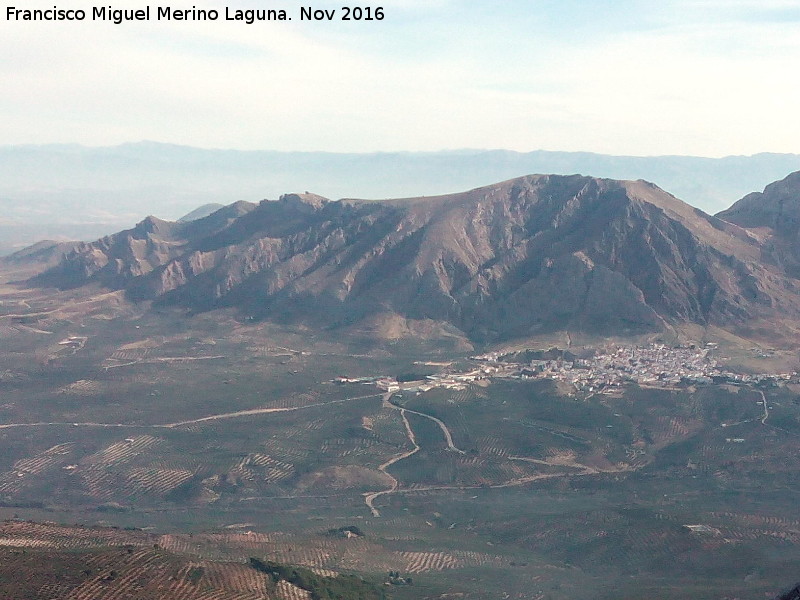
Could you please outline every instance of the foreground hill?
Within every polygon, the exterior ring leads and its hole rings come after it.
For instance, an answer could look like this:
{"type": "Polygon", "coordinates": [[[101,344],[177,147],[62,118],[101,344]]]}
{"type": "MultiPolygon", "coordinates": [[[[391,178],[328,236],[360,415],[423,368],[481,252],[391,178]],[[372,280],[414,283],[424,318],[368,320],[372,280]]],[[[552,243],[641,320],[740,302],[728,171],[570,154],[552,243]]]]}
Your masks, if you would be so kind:
{"type": "Polygon", "coordinates": [[[123,598],[142,600],[180,599],[185,600],[333,600],[382,600],[387,594],[379,586],[352,575],[342,575],[329,570],[322,576],[308,569],[263,561],[253,556],[247,564],[240,560],[204,560],[190,554],[171,551],[162,547],[163,539],[169,547],[178,536],[153,536],[135,529],[72,527],[4,520],[0,525],[0,594],[3,598],[18,600],[49,598],[108,600],[123,598]]]}
{"type": "Polygon", "coordinates": [[[148,217],[134,228],[76,248],[61,263],[34,280],[37,284],[76,287],[95,282],[112,289],[124,289],[132,300],[150,300],[200,311],[226,306],[240,307],[248,316],[277,320],[304,319],[326,326],[348,324],[377,315],[396,314],[409,319],[426,319],[451,324],[475,340],[495,340],[562,329],[607,333],[637,333],[662,330],[673,324],[691,323],[739,327],[757,319],[800,316],[800,297],[794,281],[783,279],[779,268],[761,262],[764,247],[757,237],[740,227],[703,213],[649,183],[596,179],[591,177],[538,175],[515,179],[462,193],[436,197],[385,201],[329,201],[313,194],[285,195],[278,202],[236,203],[196,221],[175,224],[148,217]]]}

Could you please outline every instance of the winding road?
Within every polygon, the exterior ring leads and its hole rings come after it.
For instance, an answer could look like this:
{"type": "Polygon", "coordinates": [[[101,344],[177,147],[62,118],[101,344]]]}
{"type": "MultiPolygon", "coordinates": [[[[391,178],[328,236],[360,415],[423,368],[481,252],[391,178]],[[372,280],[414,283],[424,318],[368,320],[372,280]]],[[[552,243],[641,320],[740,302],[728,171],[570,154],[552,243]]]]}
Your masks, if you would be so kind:
{"type": "Polygon", "coordinates": [[[761,396],[764,410],[764,415],[761,421],[762,424],[766,424],[766,422],[769,417],[769,413],[768,404],[767,400],[763,391],[757,390],[761,396]]]}
{"type": "MultiPolygon", "coordinates": [[[[258,408],[211,415],[199,418],[167,423],[146,425],[126,423],[70,422],[0,423],[0,429],[38,427],[112,428],[163,429],[176,429],[184,426],[272,413],[294,412],[319,407],[342,404],[350,401],[380,397],[384,408],[395,410],[399,412],[409,441],[412,447],[394,456],[376,468],[389,479],[390,484],[386,489],[363,493],[364,502],[374,517],[380,517],[381,513],[374,503],[380,497],[395,494],[407,494],[429,491],[474,490],[483,489],[498,489],[519,486],[537,481],[566,476],[596,475],[600,473],[621,472],[628,469],[601,469],[577,463],[559,465],[579,469],[576,473],[542,473],[516,478],[503,483],[488,485],[434,485],[409,488],[401,488],[399,480],[388,472],[389,468],[401,461],[411,457],[421,450],[407,415],[412,414],[433,421],[440,428],[449,450],[463,455],[467,453],[455,445],[451,431],[443,421],[431,415],[394,404],[390,400],[394,392],[369,394],[287,408],[258,408]]],[[[509,459],[551,466],[557,466],[550,462],[537,459],[516,456],[509,459]]],[[[764,407],[763,424],[768,419],[769,412],[765,395],[761,391],[764,407]]]]}
{"type": "MultiPolygon", "coordinates": [[[[406,414],[410,413],[433,421],[439,426],[443,433],[449,450],[462,454],[467,454],[455,446],[451,432],[445,424],[440,419],[424,413],[399,406],[390,401],[394,392],[388,392],[382,395],[383,407],[399,410],[407,433],[408,438],[414,448],[395,456],[379,466],[378,469],[393,481],[389,489],[363,494],[367,506],[375,517],[380,517],[380,512],[374,505],[374,501],[379,497],[386,495],[405,492],[399,489],[399,481],[387,471],[389,467],[417,453],[420,449],[406,414]]],[[[463,489],[454,487],[443,487],[439,488],[414,488],[414,491],[426,489],[463,489]]]]}
{"type": "Polygon", "coordinates": [[[389,489],[364,494],[365,503],[375,517],[380,517],[380,511],[374,507],[374,500],[381,496],[398,492],[399,480],[387,472],[388,468],[396,463],[413,455],[420,450],[420,446],[417,444],[415,436],[406,415],[407,410],[388,403],[392,393],[383,394],[383,399],[384,405],[389,405],[399,409],[406,431],[408,437],[414,448],[395,456],[382,464],[377,469],[391,479],[392,483],[389,489]]]}
{"type": "Polygon", "coordinates": [[[393,404],[387,399],[391,397],[391,393],[384,396],[384,403],[390,407],[422,417],[426,418],[436,423],[442,431],[449,450],[462,454],[462,455],[467,453],[454,445],[452,434],[444,423],[439,419],[431,415],[409,409],[393,404]]]}

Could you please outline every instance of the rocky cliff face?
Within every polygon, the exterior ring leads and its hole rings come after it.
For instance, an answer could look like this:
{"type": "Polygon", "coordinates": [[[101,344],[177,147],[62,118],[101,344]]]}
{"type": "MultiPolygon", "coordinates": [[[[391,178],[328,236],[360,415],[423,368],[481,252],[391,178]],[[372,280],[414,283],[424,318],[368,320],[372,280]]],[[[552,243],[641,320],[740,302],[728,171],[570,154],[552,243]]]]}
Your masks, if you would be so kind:
{"type": "Polygon", "coordinates": [[[95,281],[112,288],[125,288],[132,299],[182,305],[199,311],[234,305],[253,317],[277,319],[307,319],[327,325],[349,324],[379,313],[394,313],[410,318],[450,322],[475,340],[503,339],[566,328],[603,333],[634,333],[659,330],[671,322],[730,325],[775,314],[800,314],[800,303],[794,283],[780,278],[779,270],[761,262],[762,243],[745,229],[700,212],[647,182],[625,182],[578,176],[528,176],[454,195],[389,201],[328,201],[312,194],[294,194],[257,205],[237,203],[191,223],[166,223],[150,217],[132,229],[80,247],[36,281],[42,284],[73,286],[95,281]]]}

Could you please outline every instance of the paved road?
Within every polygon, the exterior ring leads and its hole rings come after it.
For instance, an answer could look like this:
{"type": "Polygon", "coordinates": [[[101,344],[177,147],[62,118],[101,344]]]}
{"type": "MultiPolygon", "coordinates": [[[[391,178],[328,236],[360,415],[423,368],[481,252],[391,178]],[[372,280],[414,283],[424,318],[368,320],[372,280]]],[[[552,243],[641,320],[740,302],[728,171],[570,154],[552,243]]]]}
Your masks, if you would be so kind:
{"type": "Polygon", "coordinates": [[[31,427],[54,426],[83,427],[116,428],[176,428],[182,426],[218,420],[238,418],[248,416],[273,413],[298,411],[316,407],[339,404],[355,400],[380,397],[382,394],[370,394],[362,396],[352,397],[333,401],[288,408],[267,408],[253,409],[213,415],[190,420],[163,424],[102,423],[90,422],[51,422],[17,423],[0,424],[0,429],[31,427]]]}
{"type": "Polygon", "coordinates": [[[310,404],[302,406],[286,408],[269,408],[253,409],[220,414],[195,419],[160,425],[160,427],[172,428],[211,421],[236,418],[254,415],[284,412],[292,412],[316,407],[333,405],[361,399],[380,397],[382,394],[370,394],[362,396],[352,397],[339,400],[310,404]]]}

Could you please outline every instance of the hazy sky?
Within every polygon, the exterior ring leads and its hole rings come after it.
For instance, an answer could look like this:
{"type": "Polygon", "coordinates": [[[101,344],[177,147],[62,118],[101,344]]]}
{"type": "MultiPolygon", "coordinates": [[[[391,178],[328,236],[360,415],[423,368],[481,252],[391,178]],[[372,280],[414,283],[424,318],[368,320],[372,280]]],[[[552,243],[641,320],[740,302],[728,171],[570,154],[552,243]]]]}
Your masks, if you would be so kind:
{"type": "MultiPolygon", "coordinates": [[[[197,0],[183,4],[150,3],[150,7],[215,8],[223,14],[218,22],[201,22],[69,23],[13,22],[0,15],[0,144],[75,142],[94,146],[149,140],[216,148],[347,151],[428,150],[470,148],[577,150],[633,155],[678,154],[717,156],[767,151],[800,153],[800,77],[800,0],[503,0],[384,0],[370,5],[384,7],[384,21],[308,23],[299,21],[299,6],[341,9],[342,3],[259,0],[197,0]],[[223,21],[225,8],[284,8],[294,20],[248,25],[223,21]]],[[[92,2],[20,0],[15,5],[27,8],[92,8],[92,2]]],[[[143,8],[145,1],[112,3],[113,8],[143,8]]]]}

